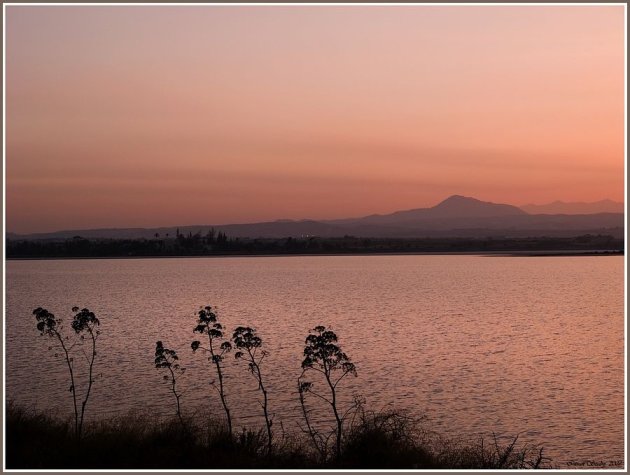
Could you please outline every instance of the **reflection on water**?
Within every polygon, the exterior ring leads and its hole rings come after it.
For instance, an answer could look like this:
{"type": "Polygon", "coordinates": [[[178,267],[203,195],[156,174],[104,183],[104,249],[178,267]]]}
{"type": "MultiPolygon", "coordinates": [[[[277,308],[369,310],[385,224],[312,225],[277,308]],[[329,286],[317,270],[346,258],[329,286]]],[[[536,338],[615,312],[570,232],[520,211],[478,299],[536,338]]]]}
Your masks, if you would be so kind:
{"type": "MultiPolygon", "coordinates": [[[[163,414],[174,414],[173,403],[161,375],[153,366],[155,343],[158,339],[177,351],[187,371],[181,381],[183,410],[209,409],[221,414],[220,402],[208,383],[214,376],[204,356],[190,351],[197,308],[209,304],[218,307],[219,318],[230,331],[240,325],[256,327],[269,353],[262,370],[267,372],[271,411],[287,431],[296,430],[300,414],[296,386],[305,335],[319,323],[336,330],[343,348],[356,364],[359,377],[348,379],[342,389],[348,403],[354,392],[366,396],[368,408],[379,409],[389,404],[428,416],[429,428],[451,436],[497,433],[512,435],[521,432],[522,442],[541,443],[558,466],[570,460],[623,459],[624,373],[623,257],[346,256],[318,257],[271,257],[120,260],[10,261],[7,265],[6,352],[6,395],[20,404],[70,414],[72,410],[64,368],[47,349],[49,343],[37,335],[32,309],[42,305],[70,323],[72,306],[88,306],[101,320],[100,352],[88,419],[144,408],[163,414]]],[[[228,402],[234,409],[235,425],[263,425],[257,385],[240,362],[228,357],[226,364],[228,402]]]]}

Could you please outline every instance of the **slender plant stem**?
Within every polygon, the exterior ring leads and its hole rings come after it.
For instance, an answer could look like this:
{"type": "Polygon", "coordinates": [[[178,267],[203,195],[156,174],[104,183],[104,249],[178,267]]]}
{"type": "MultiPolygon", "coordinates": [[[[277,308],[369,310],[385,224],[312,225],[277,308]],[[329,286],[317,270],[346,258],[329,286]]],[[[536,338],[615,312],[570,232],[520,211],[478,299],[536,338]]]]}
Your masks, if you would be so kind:
{"type": "Polygon", "coordinates": [[[84,400],[82,401],[80,422],[79,423],[79,433],[81,433],[83,425],[85,409],[89,398],[93,382],[93,367],[96,355],[96,338],[92,329],[88,328],[92,341],[92,353],[89,366],[89,371],[88,378],[89,376],[87,391],[84,400]]]}
{"type": "MultiPolygon", "coordinates": [[[[269,417],[268,410],[268,397],[267,392],[264,386],[261,372],[260,367],[258,363],[255,358],[255,355],[252,353],[251,348],[247,348],[247,352],[250,358],[250,362],[252,363],[254,372],[252,371],[257,379],[259,384],[259,388],[263,395],[263,409],[267,432],[267,454],[271,456],[272,450],[272,422],[269,417]]],[[[264,358],[264,352],[263,355],[264,358]]]]}
{"type": "Polygon", "coordinates": [[[79,424],[79,418],[77,402],[76,394],[76,390],[73,369],[71,360],[69,354],[69,352],[64,343],[61,335],[55,328],[54,333],[57,338],[58,339],[65,354],[65,358],[68,368],[70,376],[71,382],[71,390],[73,398],[74,411],[75,419],[75,437],[80,440],[81,434],[81,430],[79,424]]]}
{"type": "Polygon", "coordinates": [[[342,420],[339,415],[337,408],[336,401],[336,390],[334,385],[331,380],[331,370],[328,366],[325,359],[323,360],[325,378],[329,386],[331,393],[331,399],[330,404],[332,408],[336,422],[337,427],[336,430],[336,456],[338,460],[341,456],[342,430],[342,420]]]}
{"type": "Polygon", "coordinates": [[[186,429],[186,425],[185,424],[181,413],[180,400],[181,394],[177,393],[176,388],[176,377],[174,371],[169,364],[168,368],[171,374],[171,381],[172,385],[171,389],[176,399],[177,415],[183,428],[186,429]]]}
{"type": "Polygon", "coordinates": [[[209,345],[209,349],[211,356],[212,360],[215,365],[219,381],[219,392],[221,401],[226,415],[229,435],[232,436],[232,422],[230,412],[226,400],[224,389],[223,379],[223,375],[222,370],[220,364],[219,356],[214,353],[213,345],[212,340],[212,336],[208,332],[209,345]]]}
{"type": "Polygon", "coordinates": [[[313,427],[310,422],[310,418],[309,417],[303,390],[302,391],[301,382],[302,375],[298,379],[298,393],[301,407],[304,419],[307,427],[308,433],[312,440],[315,447],[319,453],[322,460],[325,460],[326,456],[324,451],[318,439],[318,435],[313,427]]]}

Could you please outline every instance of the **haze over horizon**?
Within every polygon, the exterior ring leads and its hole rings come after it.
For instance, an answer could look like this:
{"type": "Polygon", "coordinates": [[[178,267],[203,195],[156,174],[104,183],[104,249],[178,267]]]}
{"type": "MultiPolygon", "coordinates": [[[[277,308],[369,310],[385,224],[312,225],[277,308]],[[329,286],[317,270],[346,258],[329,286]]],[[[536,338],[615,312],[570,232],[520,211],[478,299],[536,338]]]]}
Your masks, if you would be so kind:
{"type": "Polygon", "coordinates": [[[28,233],[67,229],[155,227],[183,224],[228,224],[293,219],[335,219],[433,206],[454,193],[486,201],[516,205],[564,202],[624,201],[624,6],[531,6],[274,7],[158,6],[6,6],[6,231],[28,233]]]}
{"type": "Polygon", "coordinates": [[[423,234],[434,234],[437,228],[443,237],[452,237],[463,233],[488,235],[499,230],[501,234],[518,232],[555,233],[561,228],[570,233],[586,234],[603,232],[617,234],[623,227],[624,203],[606,200],[590,203],[567,203],[558,201],[539,206],[533,205],[520,207],[505,203],[488,202],[460,195],[451,195],[433,206],[393,211],[388,213],[349,217],[338,219],[313,219],[306,217],[299,219],[276,218],[260,222],[198,223],[178,223],[144,227],[70,228],[38,233],[8,233],[9,238],[20,236],[38,239],[67,238],[79,233],[95,238],[153,238],[155,232],[175,235],[181,229],[185,233],[205,234],[211,229],[234,233],[231,237],[281,237],[311,235],[340,236],[355,233],[364,238],[367,232],[369,237],[417,237],[423,234]]]}

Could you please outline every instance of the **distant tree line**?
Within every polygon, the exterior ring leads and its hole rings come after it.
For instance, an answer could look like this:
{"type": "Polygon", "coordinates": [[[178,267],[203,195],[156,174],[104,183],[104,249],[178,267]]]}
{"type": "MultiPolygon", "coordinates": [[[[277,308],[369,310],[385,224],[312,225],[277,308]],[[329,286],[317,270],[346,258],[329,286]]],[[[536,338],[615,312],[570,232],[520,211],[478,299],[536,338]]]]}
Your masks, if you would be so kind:
{"type": "Polygon", "coordinates": [[[233,255],[317,254],[360,254],[434,252],[516,252],[529,251],[533,252],[564,251],[607,251],[623,253],[625,240],[608,235],[590,234],[573,237],[483,238],[364,238],[349,236],[334,238],[311,237],[303,238],[229,238],[224,232],[211,229],[207,234],[195,233],[182,234],[178,230],[174,236],[156,234],[153,239],[109,239],[97,238],[89,239],[78,236],[69,239],[45,240],[6,240],[6,258],[46,258],[190,256],[233,255]]]}

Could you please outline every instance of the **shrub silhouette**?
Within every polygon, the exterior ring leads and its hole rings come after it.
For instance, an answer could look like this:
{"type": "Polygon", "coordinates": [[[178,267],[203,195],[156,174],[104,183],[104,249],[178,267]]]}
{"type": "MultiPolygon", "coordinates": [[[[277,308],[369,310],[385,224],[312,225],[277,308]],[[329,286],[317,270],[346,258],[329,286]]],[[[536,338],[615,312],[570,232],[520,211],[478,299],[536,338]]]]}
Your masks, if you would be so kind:
{"type": "Polygon", "coordinates": [[[191,436],[182,432],[179,420],[162,420],[149,408],[86,423],[85,432],[86,450],[80,450],[71,425],[48,412],[37,412],[17,406],[7,399],[5,418],[6,440],[5,449],[7,470],[37,471],[54,469],[58,471],[103,469],[183,470],[261,469],[265,470],[300,469],[321,470],[342,469],[405,469],[409,470],[446,469],[460,471],[468,469],[552,469],[551,460],[543,456],[541,447],[527,445],[497,444],[444,439],[438,434],[424,429],[395,409],[357,416],[344,435],[344,451],[340,462],[313,460],[311,451],[296,437],[291,437],[285,445],[274,445],[273,457],[261,456],[267,441],[263,431],[242,430],[232,441],[211,416],[191,422],[194,429],[191,436]]]}
{"type": "Polygon", "coordinates": [[[71,351],[77,343],[70,344],[69,336],[62,336],[62,320],[40,306],[32,311],[37,320],[37,328],[42,336],[47,336],[57,340],[64,354],[65,361],[68,369],[71,384],[69,390],[72,394],[73,399],[75,426],[75,438],[81,438],[86,407],[88,402],[94,380],[93,374],[94,364],[96,357],[96,341],[101,332],[95,328],[101,324],[93,312],[86,308],[79,311],[78,306],[71,309],[75,314],[71,326],[75,333],[80,336],[80,341],[83,342],[87,333],[91,339],[91,352],[89,356],[83,352],[88,364],[88,377],[87,386],[84,397],[81,403],[80,413],[77,402],[77,389],[74,368],[74,359],[71,355],[71,351]]]}
{"type": "Polygon", "coordinates": [[[366,410],[361,402],[344,438],[343,455],[339,466],[350,468],[382,469],[409,468],[442,468],[432,465],[432,458],[427,446],[427,436],[421,425],[423,418],[416,418],[404,412],[390,408],[377,412],[366,410]]]}
{"type": "Polygon", "coordinates": [[[252,328],[239,326],[235,330],[232,337],[234,344],[238,350],[235,354],[235,358],[245,360],[248,364],[249,370],[256,379],[258,383],[258,388],[263,395],[263,399],[262,406],[266,425],[267,435],[267,454],[271,456],[272,450],[272,421],[269,415],[268,408],[268,396],[267,391],[264,385],[260,365],[267,354],[265,350],[259,350],[262,345],[262,339],[256,334],[256,330],[252,328]]]}
{"type": "Polygon", "coordinates": [[[305,341],[304,354],[304,359],[302,363],[303,373],[298,379],[298,390],[309,433],[317,447],[316,437],[308,418],[307,412],[304,403],[304,396],[308,393],[313,394],[330,405],[336,421],[336,449],[335,454],[337,459],[341,458],[342,444],[343,422],[345,416],[340,415],[337,398],[337,386],[349,374],[356,376],[357,374],[355,366],[337,344],[337,337],[335,333],[324,326],[317,326],[310,332],[305,341]],[[316,372],[321,374],[324,378],[331,396],[327,397],[313,390],[313,383],[302,378],[310,372],[316,372]]]}
{"type": "Polygon", "coordinates": [[[434,440],[432,449],[435,466],[446,466],[453,469],[482,469],[486,470],[525,469],[545,469],[554,468],[550,465],[551,459],[545,456],[543,448],[537,445],[517,445],[519,434],[513,437],[511,441],[504,445],[499,443],[496,434],[493,433],[493,442],[488,444],[481,437],[478,442],[468,442],[457,440],[434,440]]]}
{"type": "Polygon", "coordinates": [[[171,390],[176,400],[176,404],[177,410],[176,414],[184,430],[186,427],[181,412],[180,399],[183,393],[179,393],[176,388],[176,382],[177,373],[182,374],[185,372],[185,368],[182,368],[177,361],[179,359],[175,350],[170,349],[164,346],[162,341],[156,341],[155,360],[155,367],[159,369],[161,368],[165,368],[169,371],[170,375],[164,375],[164,380],[168,381],[170,378],[171,390]]]}
{"type": "Polygon", "coordinates": [[[200,342],[196,340],[191,343],[191,347],[194,353],[200,348],[210,354],[209,360],[215,367],[219,382],[218,389],[213,380],[210,384],[218,391],[222,405],[226,415],[229,436],[232,436],[232,422],[229,408],[227,404],[225,393],[223,369],[221,364],[224,358],[224,354],[231,351],[232,347],[230,341],[225,341],[219,343],[224,337],[222,325],[217,320],[217,315],[213,311],[211,306],[206,306],[198,311],[198,316],[197,325],[193,330],[194,332],[207,335],[208,339],[208,347],[202,346],[200,342]]]}

